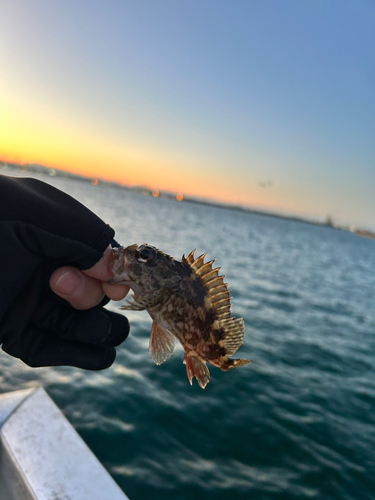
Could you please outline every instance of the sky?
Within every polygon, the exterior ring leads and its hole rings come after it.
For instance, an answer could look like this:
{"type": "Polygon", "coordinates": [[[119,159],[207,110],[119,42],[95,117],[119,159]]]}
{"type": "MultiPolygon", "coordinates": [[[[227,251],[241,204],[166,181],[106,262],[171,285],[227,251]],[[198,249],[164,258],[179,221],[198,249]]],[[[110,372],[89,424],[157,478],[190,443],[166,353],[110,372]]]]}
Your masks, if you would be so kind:
{"type": "Polygon", "coordinates": [[[320,220],[329,215],[336,222],[375,230],[375,1],[369,0],[105,0],[0,0],[0,160],[24,163],[35,163],[130,185],[141,185],[268,211],[320,220]]]}

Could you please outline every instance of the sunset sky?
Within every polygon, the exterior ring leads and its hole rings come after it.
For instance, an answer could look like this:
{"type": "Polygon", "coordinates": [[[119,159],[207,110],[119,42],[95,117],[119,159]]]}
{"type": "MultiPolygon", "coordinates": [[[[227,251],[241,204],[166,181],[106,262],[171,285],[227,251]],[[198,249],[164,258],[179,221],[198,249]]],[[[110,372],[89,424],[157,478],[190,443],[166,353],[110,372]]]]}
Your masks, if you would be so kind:
{"type": "Polygon", "coordinates": [[[375,230],[375,0],[105,0],[0,0],[0,160],[37,163],[86,175],[224,201],[267,210],[319,219],[329,215],[336,221],[375,230]]]}

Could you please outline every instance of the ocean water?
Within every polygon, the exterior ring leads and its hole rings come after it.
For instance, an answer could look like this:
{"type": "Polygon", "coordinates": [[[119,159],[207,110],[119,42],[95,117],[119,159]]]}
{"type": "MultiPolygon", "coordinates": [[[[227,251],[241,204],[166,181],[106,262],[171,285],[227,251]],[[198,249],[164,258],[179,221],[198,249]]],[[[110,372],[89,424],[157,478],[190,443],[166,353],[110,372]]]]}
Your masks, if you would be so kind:
{"type": "MultiPolygon", "coordinates": [[[[215,258],[231,288],[233,315],[244,317],[246,328],[244,344],[236,354],[254,360],[250,365],[225,373],[211,366],[211,380],[205,390],[187,381],[182,349],[177,349],[171,358],[159,367],[153,364],[147,347],[151,324],[146,312],[127,312],[131,325],[131,335],[119,349],[116,361],[110,369],[96,373],[65,367],[32,369],[0,351],[0,379],[2,392],[42,385],[131,500],[246,500],[332,499],[343,500],[369,500],[375,497],[375,242],[330,228],[190,203],[150,197],[110,187],[95,187],[82,182],[65,179],[40,177],[76,197],[114,227],[118,241],[123,245],[147,242],[178,258],[196,247],[198,253],[208,252],[207,258],[215,258]]],[[[108,307],[116,311],[121,303],[112,302],[108,307]]]]}

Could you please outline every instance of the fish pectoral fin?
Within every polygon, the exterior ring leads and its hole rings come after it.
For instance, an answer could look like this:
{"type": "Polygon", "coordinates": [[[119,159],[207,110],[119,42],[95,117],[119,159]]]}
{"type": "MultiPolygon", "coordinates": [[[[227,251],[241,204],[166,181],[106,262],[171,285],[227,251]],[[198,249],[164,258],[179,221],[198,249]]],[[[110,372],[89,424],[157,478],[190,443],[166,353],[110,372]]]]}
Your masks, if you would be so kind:
{"type": "Polygon", "coordinates": [[[133,300],[127,300],[127,304],[129,305],[122,306],[121,305],[120,310],[125,310],[142,311],[146,308],[137,303],[133,300]]]}
{"type": "Polygon", "coordinates": [[[195,375],[197,380],[200,387],[204,389],[208,383],[210,378],[210,374],[205,362],[204,362],[195,356],[189,356],[185,353],[184,359],[183,361],[186,366],[187,374],[190,383],[192,386],[192,380],[195,375]]]}
{"type": "Polygon", "coordinates": [[[131,296],[131,300],[127,300],[128,305],[120,307],[121,310],[134,310],[138,311],[147,310],[155,306],[160,300],[159,293],[155,293],[153,294],[140,297],[135,295],[131,296]]]}
{"type": "Polygon", "coordinates": [[[175,338],[172,333],[167,330],[162,328],[155,320],[152,325],[149,347],[153,361],[158,365],[162,364],[166,360],[170,357],[173,352],[175,344],[175,338]]]}

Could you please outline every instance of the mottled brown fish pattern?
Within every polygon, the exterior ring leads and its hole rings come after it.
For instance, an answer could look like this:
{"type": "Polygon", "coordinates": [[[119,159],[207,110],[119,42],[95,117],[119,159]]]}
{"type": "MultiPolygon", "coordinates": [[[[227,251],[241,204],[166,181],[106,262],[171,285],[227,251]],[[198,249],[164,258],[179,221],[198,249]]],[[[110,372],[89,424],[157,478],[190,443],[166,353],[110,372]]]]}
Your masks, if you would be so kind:
{"type": "Polygon", "coordinates": [[[113,249],[115,260],[111,283],[126,284],[133,290],[134,294],[128,304],[120,309],[129,310],[147,310],[153,321],[149,347],[154,362],[159,365],[169,358],[173,351],[176,337],[185,351],[184,362],[190,384],[195,376],[200,386],[205,389],[210,377],[206,362],[224,371],[247,364],[252,360],[244,359],[229,359],[230,355],[234,354],[243,342],[244,330],[244,319],[232,317],[230,311],[230,292],[223,280],[224,276],[219,276],[219,268],[212,269],[213,260],[204,264],[204,254],[195,259],[193,250],[187,257],[183,256],[180,262],[152,246],[146,244],[138,245],[134,244],[126,248],[122,247],[113,249]]]}

